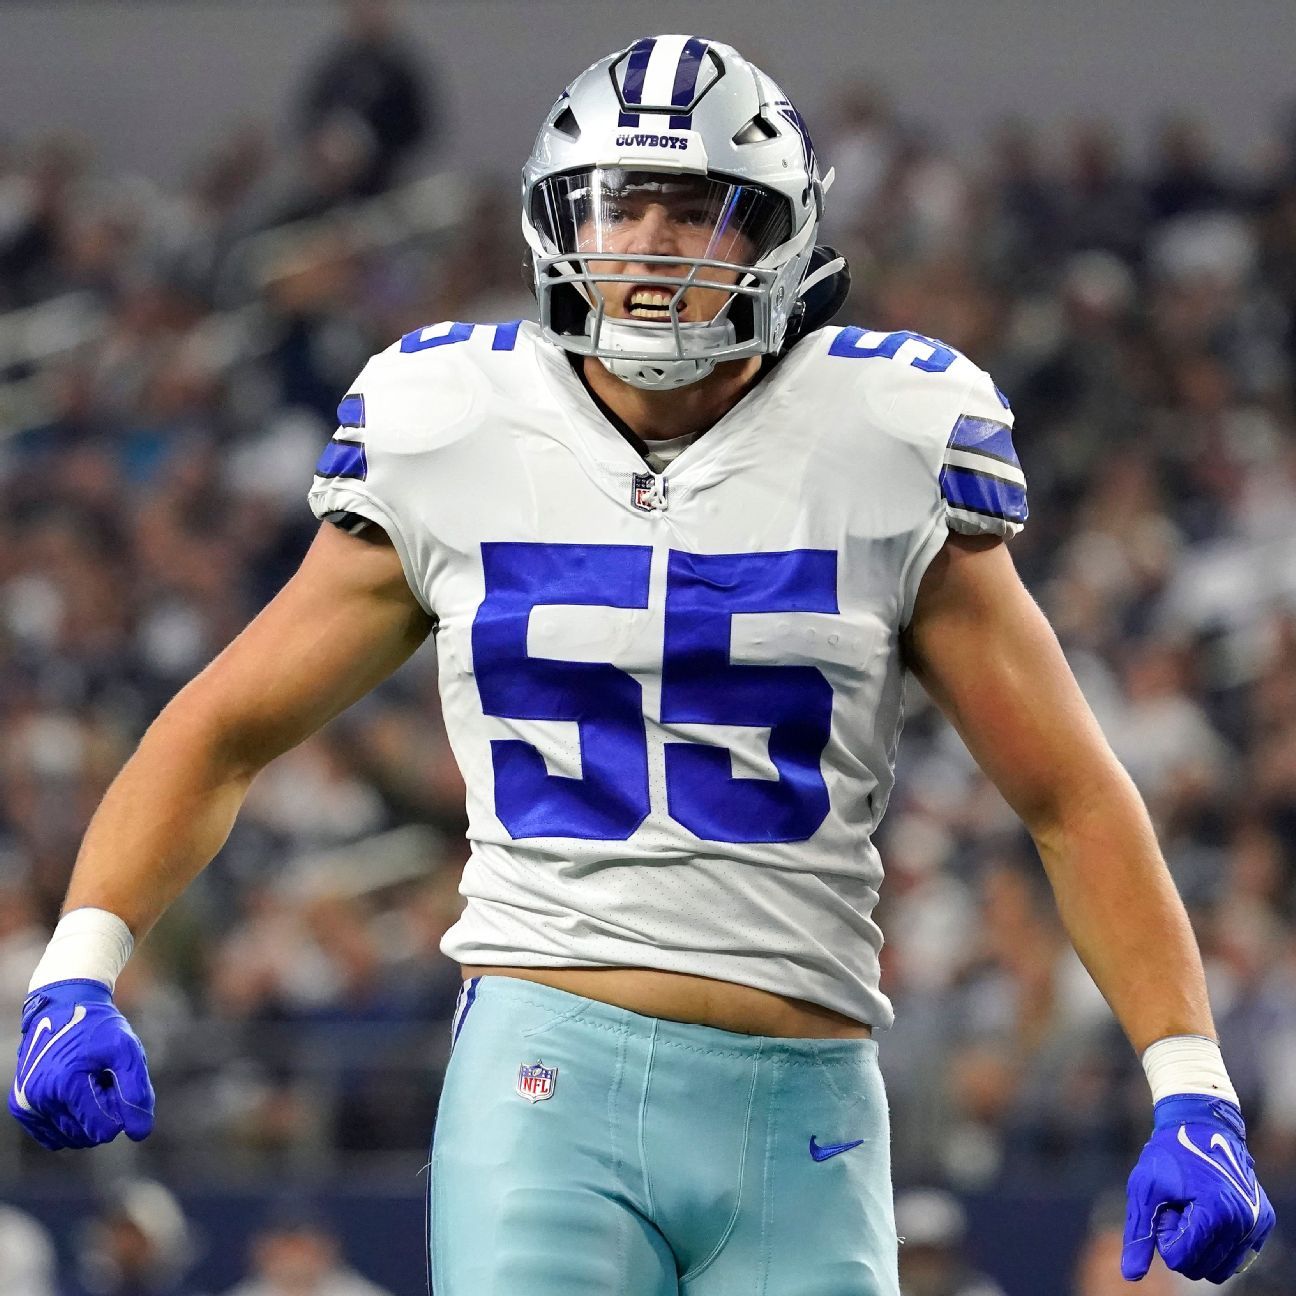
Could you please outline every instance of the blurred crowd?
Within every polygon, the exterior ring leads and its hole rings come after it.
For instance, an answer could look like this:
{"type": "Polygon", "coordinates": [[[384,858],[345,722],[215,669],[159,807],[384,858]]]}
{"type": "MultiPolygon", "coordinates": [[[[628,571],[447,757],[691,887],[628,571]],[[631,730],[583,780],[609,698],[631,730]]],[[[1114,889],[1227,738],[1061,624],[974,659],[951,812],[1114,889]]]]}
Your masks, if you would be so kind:
{"type": "MultiPolygon", "coordinates": [[[[860,87],[818,128],[819,155],[838,169],[827,234],[851,259],[855,286],[841,321],[939,336],[991,371],[1014,408],[1033,517],[1012,548],[1116,750],[1146,797],[1205,954],[1220,1033],[1268,1179],[1296,1176],[1296,123],[1279,115],[1251,158],[1221,157],[1202,122],[1168,117],[1148,149],[1095,120],[1050,135],[1007,121],[977,153],[957,154],[880,94],[860,87]]],[[[229,132],[176,189],[104,171],[77,140],[22,140],[0,145],[0,844],[0,1001],[16,1006],[52,924],[87,817],[151,717],[258,610],[295,567],[315,528],[303,497],[340,397],[369,354],[421,323],[528,315],[511,187],[411,166],[436,141],[437,107],[431,75],[411,62],[378,5],[367,4],[301,89],[300,134],[286,142],[252,126],[229,132]]],[[[457,979],[436,943],[455,916],[463,845],[462,785],[440,723],[430,645],[395,678],[258,779],[228,846],[131,960],[118,999],[147,1043],[161,1097],[157,1135],[117,1159],[152,1173],[275,1175],[410,1161],[427,1142],[457,979]]],[[[934,710],[914,693],[883,845],[885,980],[900,1021],[882,1047],[895,1122],[897,1183],[968,1191],[1057,1184],[1096,1194],[1120,1182],[1147,1128],[1147,1091],[1139,1068],[1062,934],[1031,843],[934,710]]],[[[6,1164],[37,1175],[48,1162],[8,1130],[6,1164]]]]}
{"type": "MultiPolygon", "coordinates": [[[[170,1190],[157,1181],[130,1178],[110,1181],[84,1215],[70,1221],[67,1263],[62,1265],[52,1234],[28,1213],[0,1205],[0,1296],[210,1296],[190,1282],[191,1269],[218,1242],[190,1217],[170,1190]]],[[[245,1277],[226,1289],[223,1296],[392,1296],[353,1269],[343,1254],[338,1228],[327,1212],[305,1198],[273,1200],[252,1231],[241,1259],[245,1277]]]]}

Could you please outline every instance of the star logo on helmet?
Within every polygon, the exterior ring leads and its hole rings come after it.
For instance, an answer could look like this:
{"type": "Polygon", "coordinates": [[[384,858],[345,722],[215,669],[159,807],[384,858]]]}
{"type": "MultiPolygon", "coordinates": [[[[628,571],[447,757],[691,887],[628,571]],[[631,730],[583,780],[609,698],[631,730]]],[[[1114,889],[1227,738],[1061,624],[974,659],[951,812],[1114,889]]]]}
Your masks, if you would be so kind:
{"type": "Polygon", "coordinates": [[[816,161],[814,146],[807,124],[798,110],[789,101],[783,100],[776,104],[780,115],[796,130],[801,141],[805,163],[807,171],[813,171],[816,161]]]}

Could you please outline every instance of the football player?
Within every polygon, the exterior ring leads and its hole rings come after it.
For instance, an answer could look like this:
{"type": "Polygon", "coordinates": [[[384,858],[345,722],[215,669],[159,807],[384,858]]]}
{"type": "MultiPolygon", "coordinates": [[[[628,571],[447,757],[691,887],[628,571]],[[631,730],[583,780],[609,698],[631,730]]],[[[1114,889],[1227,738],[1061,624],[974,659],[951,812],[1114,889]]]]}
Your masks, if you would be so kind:
{"type": "Polygon", "coordinates": [[[897,1296],[886,1104],[872,1034],[893,1020],[878,979],[881,936],[871,917],[883,873],[871,838],[890,795],[906,668],[916,673],[1034,836],[1071,938],[1144,1062],[1153,1098],[1151,1137],[1130,1180],[1124,1274],[1141,1277],[1156,1250],[1182,1273],[1223,1282],[1259,1250],[1273,1222],[1215,1037],[1197,948],[1138,795],[1101,735],[1041,614],[1020,583],[1004,542],[1027,520],[1026,492],[1007,401],[984,372],[945,344],[913,333],[826,326],[845,294],[845,265],[815,241],[827,186],[803,119],[771,79],[726,44],[670,34],[640,40],[577,76],[546,117],[523,174],[523,222],[540,323],[438,323],[410,334],[368,363],[345,400],[309,499],[324,522],[298,573],[247,630],[165,709],[109,791],[88,830],[58,928],[31,982],[10,1109],[51,1149],[148,1134],[154,1105],[141,1045],[112,1004],[112,986],[133,945],[221,846],[255,772],[377,684],[435,632],[445,723],[467,784],[471,847],[461,916],[442,946],[465,970],[431,1158],[430,1265],[438,1296],[668,1296],[897,1296]]]}

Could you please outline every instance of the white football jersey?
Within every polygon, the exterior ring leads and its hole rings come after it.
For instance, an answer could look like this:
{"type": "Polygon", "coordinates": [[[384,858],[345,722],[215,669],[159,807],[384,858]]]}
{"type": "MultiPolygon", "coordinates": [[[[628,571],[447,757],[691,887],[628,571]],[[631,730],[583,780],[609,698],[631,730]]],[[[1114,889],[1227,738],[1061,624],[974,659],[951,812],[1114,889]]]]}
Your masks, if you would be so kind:
{"type": "Polygon", "coordinates": [[[884,872],[871,838],[888,800],[903,709],[899,640],[922,576],[950,528],[1010,536],[1026,518],[1024,478],[1012,446],[1008,405],[986,374],[952,349],[919,335],[830,327],[803,338],[718,422],[656,475],[597,407],[566,356],[529,323],[439,325],[415,332],[370,361],[339,409],[341,427],[321,458],[310,501],[317,516],[349,511],[378,523],[394,541],[415,597],[434,616],[445,726],[466,782],[471,850],[461,887],[467,905],[441,948],[469,965],[652,967],[742,983],[823,1005],[874,1026],[890,1025],[893,1010],[879,987],[880,932],[870,917],[884,872]]]}

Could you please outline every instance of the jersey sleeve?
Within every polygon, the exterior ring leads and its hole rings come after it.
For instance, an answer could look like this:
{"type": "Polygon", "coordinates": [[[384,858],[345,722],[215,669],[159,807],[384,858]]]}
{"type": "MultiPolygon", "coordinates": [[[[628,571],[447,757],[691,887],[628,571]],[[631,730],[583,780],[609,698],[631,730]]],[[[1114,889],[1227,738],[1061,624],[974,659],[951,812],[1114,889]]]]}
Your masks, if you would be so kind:
{"type": "Polygon", "coordinates": [[[906,437],[919,448],[924,463],[925,501],[921,506],[922,520],[906,563],[902,584],[902,624],[908,624],[924,573],[951,533],[1011,538],[1021,530],[1028,516],[1025,478],[1012,441],[1013,416],[1007,401],[987,374],[962,355],[929,340],[929,347],[940,347],[952,360],[947,366],[929,373],[912,365],[897,372],[897,396],[891,412],[906,437]]]}
{"type": "Polygon", "coordinates": [[[430,540],[410,503],[410,480],[417,475],[416,460],[421,448],[407,413],[408,402],[399,369],[400,354],[396,346],[371,358],[338,406],[338,428],[318,459],[308,501],[315,515],[354,532],[359,517],[381,527],[397,550],[410,589],[424,610],[432,613],[424,583],[430,560],[430,540]]]}
{"type": "Polygon", "coordinates": [[[949,529],[968,535],[1016,536],[1028,518],[1026,479],[1012,441],[1013,415],[1007,401],[985,372],[975,368],[946,441],[939,476],[939,482],[949,529]]]}

